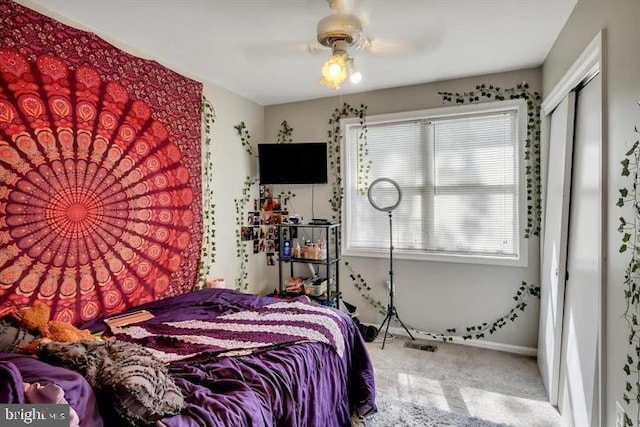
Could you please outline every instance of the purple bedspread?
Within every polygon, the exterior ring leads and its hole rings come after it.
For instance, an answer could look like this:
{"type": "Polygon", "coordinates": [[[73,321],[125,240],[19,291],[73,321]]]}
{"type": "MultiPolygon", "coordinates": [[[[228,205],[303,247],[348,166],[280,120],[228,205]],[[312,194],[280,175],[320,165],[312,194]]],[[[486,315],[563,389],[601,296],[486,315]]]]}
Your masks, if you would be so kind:
{"type": "MultiPolygon", "coordinates": [[[[166,426],[246,426],[311,427],[350,426],[352,411],[362,415],[376,410],[375,399],[374,372],[364,342],[351,319],[345,313],[336,311],[344,322],[344,354],[340,357],[332,346],[319,342],[308,342],[278,347],[243,356],[178,361],[169,365],[170,372],[185,395],[186,407],[180,414],[161,420],[166,426]]],[[[222,289],[207,289],[146,304],[135,309],[149,309],[156,317],[144,323],[154,324],[192,320],[212,321],[221,315],[258,308],[281,300],[222,289]]],[[[96,332],[104,329],[104,323],[98,319],[81,326],[96,332]]]]}
{"type": "Polygon", "coordinates": [[[103,427],[103,421],[97,408],[95,396],[88,382],[79,374],[64,368],[53,366],[27,356],[9,353],[0,353],[0,403],[24,403],[23,388],[23,382],[32,383],[49,384],[53,383],[58,385],[64,392],[65,399],[76,412],[79,418],[80,426],[85,427],[103,427]]]}

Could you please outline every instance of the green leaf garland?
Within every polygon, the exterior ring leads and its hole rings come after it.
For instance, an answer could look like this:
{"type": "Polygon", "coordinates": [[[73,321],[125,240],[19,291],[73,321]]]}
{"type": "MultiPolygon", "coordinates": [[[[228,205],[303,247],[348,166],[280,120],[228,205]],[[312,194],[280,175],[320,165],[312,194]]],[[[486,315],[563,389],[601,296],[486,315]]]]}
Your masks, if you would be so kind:
{"type": "MultiPolygon", "coordinates": [[[[636,140],[630,149],[626,152],[625,157],[621,162],[621,176],[632,178],[630,188],[623,188],[619,189],[620,196],[616,204],[617,207],[631,206],[630,219],[619,218],[618,230],[622,235],[622,243],[619,249],[619,253],[630,253],[630,258],[624,276],[624,297],[626,302],[624,315],[627,325],[628,333],[627,342],[629,347],[626,360],[622,369],[627,378],[623,395],[623,399],[627,406],[624,417],[624,422],[626,426],[640,425],[640,370],[640,330],[638,318],[640,317],[640,274],[638,270],[640,265],[640,247],[638,247],[638,239],[640,215],[640,195],[637,190],[640,183],[639,165],[640,159],[640,141],[636,140]],[[635,410],[633,419],[628,415],[635,410]]],[[[639,133],[637,128],[634,128],[635,134],[639,133]]]]}
{"type": "MultiPolygon", "coordinates": [[[[368,174],[371,167],[371,161],[366,159],[368,152],[366,140],[367,131],[366,124],[366,114],[367,106],[362,104],[357,108],[345,103],[341,107],[334,110],[328,121],[330,128],[328,132],[328,154],[329,170],[332,177],[332,197],[329,201],[332,207],[334,220],[342,220],[342,207],[344,195],[344,189],[342,185],[341,170],[341,143],[343,139],[340,124],[341,119],[355,116],[359,118],[361,131],[358,137],[358,153],[359,157],[358,180],[358,189],[364,195],[369,184],[368,174]]],[[[355,287],[359,292],[361,297],[384,315],[384,305],[370,296],[370,288],[362,276],[353,270],[349,263],[343,259],[342,261],[350,271],[350,277],[355,287]]]]}
{"type": "Polygon", "coordinates": [[[277,142],[280,143],[289,143],[293,142],[292,135],[294,129],[290,127],[289,126],[286,120],[281,121],[281,127],[278,133],[277,138],[277,142]]]}
{"type": "Polygon", "coordinates": [[[467,326],[462,328],[454,328],[446,329],[446,334],[442,333],[438,333],[422,332],[422,334],[436,340],[447,341],[453,341],[453,337],[459,337],[464,340],[475,339],[482,339],[493,334],[506,325],[508,321],[514,322],[518,317],[520,312],[524,312],[528,305],[526,301],[530,297],[540,297],[540,287],[523,281],[516,294],[513,298],[517,304],[501,317],[491,323],[484,322],[479,324],[467,326]]]}
{"type": "Polygon", "coordinates": [[[329,201],[334,212],[333,219],[338,221],[342,216],[342,206],[344,195],[344,190],[342,185],[341,170],[341,144],[343,137],[340,125],[340,120],[349,117],[357,116],[360,121],[361,131],[358,137],[358,153],[359,157],[358,180],[358,188],[361,193],[365,195],[369,184],[368,176],[371,166],[371,162],[366,159],[368,152],[366,140],[367,129],[366,128],[366,113],[367,107],[362,103],[358,109],[346,103],[343,103],[342,108],[336,108],[333,112],[328,122],[330,128],[328,131],[328,152],[329,170],[333,177],[332,188],[332,197],[329,201]]]}
{"type": "Polygon", "coordinates": [[[360,292],[361,297],[377,310],[378,313],[384,315],[386,314],[386,306],[381,303],[370,296],[371,287],[367,283],[363,276],[359,273],[357,273],[347,261],[344,261],[344,265],[349,271],[349,277],[353,283],[354,287],[360,292]]]}
{"type": "Polygon", "coordinates": [[[234,126],[234,128],[239,136],[242,144],[245,149],[249,155],[253,156],[255,153],[253,146],[251,145],[250,138],[251,138],[249,133],[244,122],[242,122],[234,126]]]}
{"type": "Polygon", "coordinates": [[[203,230],[203,242],[201,250],[201,259],[200,263],[198,287],[201,289],[205,287],[212,265],[215,261],[216,249],[215,236],[215,205],[213,202],[213,189],[212,182],[213,178],[212,165],[212,156],[211,129],[215,121],[215,112],[211,103],[203,95],[201,108],[202,122],[204,123],[202,179],[203,230]]]}
{"type": "Polygon", "coordinates": [[[236,280],[235,285],[236,290],[246,291],[249,287],[248,276],[248,267],[249,255],[245,244],[243,243],[241,230],[246,218],[246,207],[249,203],[251,199],[251,190],[253,185],[253,181],[249,175],[245,179],[242,191],[242,197],[239,199],[234,199],[234,202],[236,214],[236,228],[235,232],[237,249],[236,250],[236,257],[241,260],[240,267],[240,274],[236,280]]]}

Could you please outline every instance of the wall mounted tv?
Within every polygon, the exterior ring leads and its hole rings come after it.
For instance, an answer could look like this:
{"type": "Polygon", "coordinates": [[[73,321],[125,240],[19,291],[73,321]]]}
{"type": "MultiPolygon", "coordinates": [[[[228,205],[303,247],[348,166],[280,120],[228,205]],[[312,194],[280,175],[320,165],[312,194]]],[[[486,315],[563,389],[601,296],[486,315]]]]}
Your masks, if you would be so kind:
{"type": "Polygon", "coordinates": [[[327,155],[327,144],[323,142],[310,142],[308,143],[264,143],[258,144],[258,156],[259,178],[260,184],[322,184],[328,182],[327,155]]]}

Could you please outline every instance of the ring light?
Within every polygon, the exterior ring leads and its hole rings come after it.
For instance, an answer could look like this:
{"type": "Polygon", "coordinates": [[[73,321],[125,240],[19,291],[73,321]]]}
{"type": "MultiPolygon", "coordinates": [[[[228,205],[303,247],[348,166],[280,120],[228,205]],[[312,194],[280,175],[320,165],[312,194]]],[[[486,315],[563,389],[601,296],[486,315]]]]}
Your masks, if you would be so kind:
{"type": "Polygon", "coordinates": [[[399,205],[402,199],[402,193],[400,187],[397,182],[389,178],[379,178],[372,182],[368,190],[367,194],[370,204],[377,210],[385,212],[391,212],[399,205]],[[388,191],[389,187],[387,184],[391,184],[391,192],[388,191]]]}
{"type": "Polygon", "coordinates": [[[389,299],[386,316],[384,320],[378,329],[376,335],[380,333],[386,323],[384,338],[382,344],[382,350],[385,344],[389,327],[392,319],[395,318],[405,330],[411,339],[415,340],[412,334],[399,317],[397,310],[394,304],[394,296],[395,292],[393,278],[393,234],[392,211],[397,208],[402,199],[402,192],[400,187],[397,182],[389,178],[380,178],[373,181],[370,185],[367,194],[370,204],[377,210],[388,213],[389,221],[389,299]]]}

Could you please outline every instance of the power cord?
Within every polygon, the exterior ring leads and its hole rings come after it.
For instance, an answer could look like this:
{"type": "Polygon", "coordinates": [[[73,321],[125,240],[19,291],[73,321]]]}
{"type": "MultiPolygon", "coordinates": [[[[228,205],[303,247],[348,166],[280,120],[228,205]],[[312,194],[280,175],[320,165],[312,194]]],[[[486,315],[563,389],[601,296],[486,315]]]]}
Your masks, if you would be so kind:
{"type": "Polygon", "coordinates": [[[312,189],[311,206],[311,217],[312,219],[315,218],[314,207],[314,192],[315,186],[316,185],[312,184],[312,189]]]}

